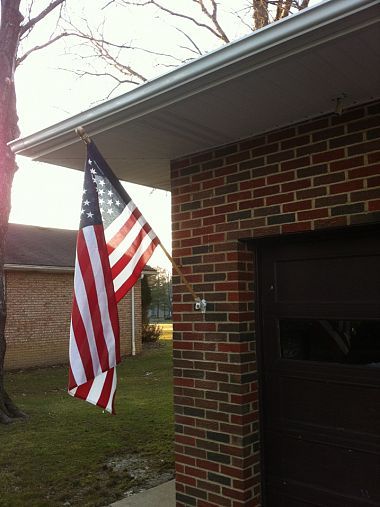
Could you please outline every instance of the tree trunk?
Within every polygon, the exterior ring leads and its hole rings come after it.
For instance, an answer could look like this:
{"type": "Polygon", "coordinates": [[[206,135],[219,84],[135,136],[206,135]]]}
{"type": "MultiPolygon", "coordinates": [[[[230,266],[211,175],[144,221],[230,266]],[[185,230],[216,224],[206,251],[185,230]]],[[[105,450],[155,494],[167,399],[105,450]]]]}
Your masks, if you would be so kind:
{"type": "Polygon", "coordinates": [[[20,26],[23,19],[19,9],[20,0],[1,0],[0,52],[0,423],[10,423],[16,418],[26,416],[13,403],[4,388],[4,362],[6,347],[5,334],[6,312],[6,305],[4,275],[4,259],[5,241],[11,204],[11,190],[13,179],[16,169],[15,156],[6,144],[19,135],[14,78],[15,64],[20,33],[20,26]]]}

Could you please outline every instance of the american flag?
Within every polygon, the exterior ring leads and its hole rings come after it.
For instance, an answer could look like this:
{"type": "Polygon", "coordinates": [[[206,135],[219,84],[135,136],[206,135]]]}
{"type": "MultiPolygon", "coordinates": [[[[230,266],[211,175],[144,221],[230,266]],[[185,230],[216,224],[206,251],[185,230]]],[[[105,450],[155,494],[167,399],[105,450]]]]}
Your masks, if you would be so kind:
{"type": "Polygon", "coordinates": [[[159,241],[152,229],[147,223],[94,144],[90,142],[87,146],[87,152],[80,223],[77,240],[73,303],[71,321],[69,355],[70,360],[69,383],[69,394],[99,406],[114,414],[114,399],[116,388],[116,366],[120,361],[120,342],[117,304],[136,282],[159,241]]]}

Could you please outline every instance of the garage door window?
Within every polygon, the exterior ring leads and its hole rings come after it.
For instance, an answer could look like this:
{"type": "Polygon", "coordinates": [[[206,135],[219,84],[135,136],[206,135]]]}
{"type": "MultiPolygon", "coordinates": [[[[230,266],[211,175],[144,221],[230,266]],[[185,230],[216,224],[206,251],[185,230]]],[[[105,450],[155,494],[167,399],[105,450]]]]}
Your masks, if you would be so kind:
{"type": "Polygon", "coordinates": [[[357,364],[380,368],[380,320],[356,320],[298,319],[279,319],[279,326],[281,357],[285,359],[308,361],[333,362],[347,364],[357,364]]]}

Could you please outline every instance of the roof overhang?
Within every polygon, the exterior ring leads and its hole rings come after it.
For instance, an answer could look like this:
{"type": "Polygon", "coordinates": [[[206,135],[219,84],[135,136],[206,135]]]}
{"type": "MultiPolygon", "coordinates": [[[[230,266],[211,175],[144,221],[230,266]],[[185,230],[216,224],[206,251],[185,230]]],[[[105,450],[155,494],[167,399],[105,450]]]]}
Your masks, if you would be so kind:
{"type": "Polygon", "coordinates": [[[92,137],[119,178],[123,180],[170,190],[170,160],[208,149],[333,111],[335,98],[345,95],[345,106],[371,101],[379,96],[380,85],[379,0],[329,0],[258,31],[118,97],[29,136],[10,142],[13,151],[39,161],[82,170],[84,163],[84,148],[74,131],[80,125],[92,137]]]}

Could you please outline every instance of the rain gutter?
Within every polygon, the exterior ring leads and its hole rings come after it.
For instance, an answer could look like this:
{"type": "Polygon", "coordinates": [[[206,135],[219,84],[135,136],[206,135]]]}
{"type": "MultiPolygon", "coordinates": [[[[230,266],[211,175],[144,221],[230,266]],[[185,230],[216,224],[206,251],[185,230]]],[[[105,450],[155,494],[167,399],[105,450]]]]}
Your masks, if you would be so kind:
{"type": "Polygon", "coordinates": [[[135,89],[31,135],[9,142],[12,151],[18,154],[37,158],[79,141],[73,133],[74,129],[80,125],[84,126],[89,135],[94,135],[159,109],[253,70],[267,65],[341,35],[376,22],[376,17],[367,15],[358,23],[358,14],[379,5],[378,0],[328,0],[248,35],[175,70],[140,86],[135,89]],[[340,20],[344,21],[339,26],[335,26],[340,20]],[[344,22],[345,18],[352,21],[344,22]]]}
{"type": "Polygon", "coordinates": [[[74,273],[74,267],[49,266],[34,265],[12,264],[4,264],[4,271],[34,271],[45,272],[68,273],[74,273]]]}

